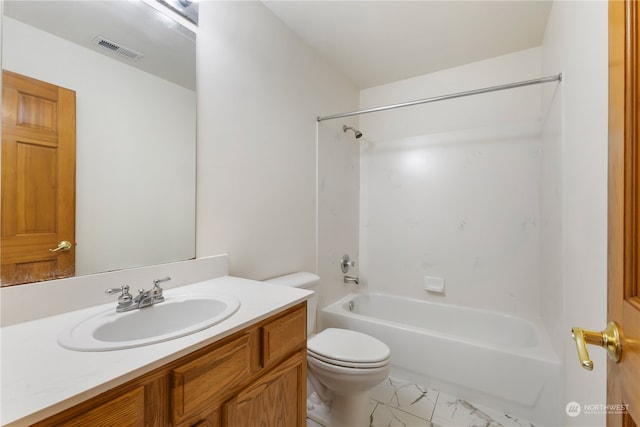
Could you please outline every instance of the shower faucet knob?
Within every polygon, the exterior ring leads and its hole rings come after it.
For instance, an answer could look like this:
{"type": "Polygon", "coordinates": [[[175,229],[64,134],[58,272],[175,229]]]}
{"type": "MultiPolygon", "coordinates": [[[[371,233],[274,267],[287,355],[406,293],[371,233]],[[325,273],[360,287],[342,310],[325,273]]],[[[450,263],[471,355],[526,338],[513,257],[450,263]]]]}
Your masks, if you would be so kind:
{"type": "Polygon", "coordinates": [[[350,268],[355,266],[355,261],[351,260],[348,254],[345,254],[340,261],[341,263],[341,271],[346,274],[349,270],[350,268]]]}

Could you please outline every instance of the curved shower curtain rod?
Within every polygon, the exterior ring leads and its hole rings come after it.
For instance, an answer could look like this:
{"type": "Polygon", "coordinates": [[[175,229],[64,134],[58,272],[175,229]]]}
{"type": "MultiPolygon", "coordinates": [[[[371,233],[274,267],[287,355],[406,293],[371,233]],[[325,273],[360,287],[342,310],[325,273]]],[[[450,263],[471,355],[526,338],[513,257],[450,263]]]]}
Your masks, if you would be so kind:
{"type": "Polygon", "coordinates": [[[551,76],[501,85],[478,89],[455,93],[417,100],[396,104],[384,106],[365,109],[357,111],[343,113],[326,116],[321,116],[317,117],[317,122],[333,119],[382,111],[398,108],[422,104],[480,94],[514,88],[562,80],[562,73],[551,76]]]}

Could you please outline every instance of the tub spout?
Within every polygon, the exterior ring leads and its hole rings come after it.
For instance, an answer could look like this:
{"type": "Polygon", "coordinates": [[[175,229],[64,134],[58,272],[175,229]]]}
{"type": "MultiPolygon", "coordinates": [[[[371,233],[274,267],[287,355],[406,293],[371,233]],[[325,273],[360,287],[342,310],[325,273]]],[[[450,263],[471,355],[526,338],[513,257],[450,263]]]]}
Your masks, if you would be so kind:
{"type": "Polygon", "coordinates": [[[359,280],[358,277],[354,277],[346,275],[344,277],[344,283],[356,284],[357,285],[359,284],[359,280]]]}

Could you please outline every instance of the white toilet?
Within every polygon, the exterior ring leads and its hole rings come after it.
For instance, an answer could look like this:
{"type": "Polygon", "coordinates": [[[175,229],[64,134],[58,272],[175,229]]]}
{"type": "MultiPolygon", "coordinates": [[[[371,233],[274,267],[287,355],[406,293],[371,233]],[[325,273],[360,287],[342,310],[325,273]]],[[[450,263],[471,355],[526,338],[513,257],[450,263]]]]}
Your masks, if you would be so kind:
{"type": "MultiPolygon", "coordinates": [[[[369,425],[368,402],[369,391],[388,377],[390,366],[390,350],[387,345],[375,338],[359,332],[344,329],[328,328],[313,336],[317,306],[317,295],[314,294],[308,302],[307,335],[308,386],[313,390],[307,390],[308,402],[308,417],[328,427],[363,427],[369,425]]],[[[268,283],[303,288],[316,292],[320,278],[315,274],[300,272],[267,280],[268,283]]]]}

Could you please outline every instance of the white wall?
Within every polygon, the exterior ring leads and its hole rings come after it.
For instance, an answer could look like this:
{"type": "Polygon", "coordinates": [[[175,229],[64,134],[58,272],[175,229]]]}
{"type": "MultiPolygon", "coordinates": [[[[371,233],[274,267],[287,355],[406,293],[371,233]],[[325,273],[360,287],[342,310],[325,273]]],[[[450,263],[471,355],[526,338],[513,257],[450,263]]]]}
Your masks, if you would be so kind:
{"type": "MultiPolygon", "coordinates": [[[[545,178],[542,189],[543,240],[542,251],[542,293],[545,303],[544,314],[556,346],[563,353],[565,365],[565,386],[563,406],[572,401],[582,404],[602,404],[606,402],[606,353],[594,347],[589,353],[594,362],[594,371],[588,372],[580,367],[570,332],[572,325],[601,330],[606,326],[607,240],[607,123],[608,88],[607,1],[558,1],[553,4],[543,46],[543,71],[550,72],[562,71],[564,77],[559,92],[545,91],[546,119],[544,128],[542,173],[545,178]]],[[[582,414],[577,417],[565,417],[565,425],[586,426],[600,426],[605,424],[605,414],[582,414]]]]}
{"type": "Polygon", "coordinates": [[[76,176],[76,274],[80,275],[193,258],[195,243],[195,92],[184,88],[62,39],[4,16],[2,64],[5,69],[74,90],[76,94],[77,125],[76,176]]]}
{"type": "Polygon", "coordinates": [[[200,6],[200,31],[198,35],[198,159],[197,256],[230,253],[230,274],[248,278],[263,279],[299,270],[316,272],[316,116],[356,108],[358,92],[353,85],[322,62],[313,51],[288,29],[260,2],[202,2],[200,6]]]}
{"type": "MultiPolygon", "coordinates": [[[[366,143],[362,145],[361,242],[361,274],[370,288],[422,299],[508,312],[535,318],[540,315],[539,264],[539,127],[541,87],[534,86],[361,116],[360,123],[366,143]],[[447,282],[444,296],[423,291],[424,276],[443,277],[447,282]]],[[[361,108],[383,105],[540,77],[540,48],[536,48],[361,91],[361,108]]]]}

